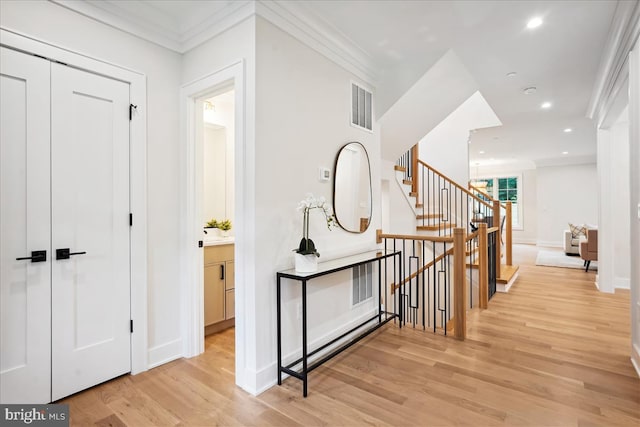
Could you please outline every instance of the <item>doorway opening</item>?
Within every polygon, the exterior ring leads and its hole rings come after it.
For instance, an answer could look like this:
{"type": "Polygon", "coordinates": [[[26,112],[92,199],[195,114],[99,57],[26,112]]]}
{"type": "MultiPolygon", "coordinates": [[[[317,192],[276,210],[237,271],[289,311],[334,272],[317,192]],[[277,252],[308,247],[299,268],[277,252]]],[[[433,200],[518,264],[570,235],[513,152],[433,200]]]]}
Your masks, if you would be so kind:
{"type": "MultiPolygon", "coordinates": [[[[196,137],[202,147],[200,158],[195,160],[201,165],[202,175],[196,179],[202,183],[201,190],[197,191],[201,208],[200,225],[203,229],[203,272],[202,276],[204,323],[204,351],[214,348],[216,355],[225,354],[224,360],[233,361],[235,352],[235,243],[234,235],[235,174],[235,92],[232,85],[217,90],[196,100],[197,130],[196,137]]],[[[233,371],[232,364],[228,370],[233,371]]]]}

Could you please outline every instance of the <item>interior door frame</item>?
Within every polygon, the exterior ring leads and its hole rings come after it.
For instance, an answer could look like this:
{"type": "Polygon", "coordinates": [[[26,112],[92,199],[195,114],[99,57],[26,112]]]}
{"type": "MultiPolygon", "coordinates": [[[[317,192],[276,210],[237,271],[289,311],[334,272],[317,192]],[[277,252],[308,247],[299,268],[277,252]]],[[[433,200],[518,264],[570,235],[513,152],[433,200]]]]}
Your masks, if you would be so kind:
{"type": "Polygon", "coordinates": [[[147,185],[146,112],[146,75],[123,67],[93,58],[5,28],[0,26],[0,45],[30,54],[34,54],[66,64],[73,67],[128,83],[130,87],[130,102],[137,106],[129,126],[130,146],[130,190],[129,194],[131,211],[135,222],[130,229],[130,271],[131,317],[134,323],[134,330],[131,336],[131,375],[148,370],[147,272],[147,185]]]}
{"type": "Polygon", "coordinates": [[[198,153],[202,153],[203,141],[197,139],[196,104],[202,97],[219,91],[234,90],[234,140],[235,211],[235,245],[234,249],[235,275],[235,381],[238,386],[251,392],[248,382],[251,373],[246,364],[248,347],[247,342],[247,313],[244,307],[247,299],[246,293],[248,277],[247,266],[249,262],[245,250],[248,244],[250,209],[249,198],[252,172],[246,168],[248,152],[246,133],[245,72],[245,62],[241,59],[183,86],[180,93],[182,147],[181,151],[183,168],[181,188],[183,189],[182,202],[182,239],[181,243],[182,263],[181,276],[186,282],[182,288],[181,316],[182,320],[183,351],[184,357],[192,357],[204,352],[204,313],[203,262],[202,249],[198,247],[197,242],[203,239],[200,211],[203,197],[196,184],[198,179],[202,180],[202,167],[197,168],[198,153]]]}

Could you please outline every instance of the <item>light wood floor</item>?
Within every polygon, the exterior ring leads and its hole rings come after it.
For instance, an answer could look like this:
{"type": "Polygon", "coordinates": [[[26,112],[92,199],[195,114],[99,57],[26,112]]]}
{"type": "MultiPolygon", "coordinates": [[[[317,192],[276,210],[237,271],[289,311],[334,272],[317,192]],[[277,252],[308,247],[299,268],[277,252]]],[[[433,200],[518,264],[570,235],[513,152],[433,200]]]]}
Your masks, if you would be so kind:
{"type": "Polygon", "coordinates": [[[310,374],[309,398],[301,398],[301,382],[292,378],[256,397],[251,397],[234,385],[233,329],[207,338],[205,354],[195,358],[175,361],[136,376],[125,376],[73,396],[63,401],[69,404],[72,425],[127,426],[169,425],[268,425],[272,426],[377,425],[425,426],[458,425],[484,426],[501,425],[543,426],[640,426],[640,382],[630,362],[629,293],[599,294],[594,287],[595,273],[578,270],[534,266],[537,247],[515,246],[513,261],[521,265],[519,278],[508,294],[496,294],[485,311],[472,311],[469,316],[468,339],[464,342],[407,328],[400,330],[390,324],[310,374]]]}

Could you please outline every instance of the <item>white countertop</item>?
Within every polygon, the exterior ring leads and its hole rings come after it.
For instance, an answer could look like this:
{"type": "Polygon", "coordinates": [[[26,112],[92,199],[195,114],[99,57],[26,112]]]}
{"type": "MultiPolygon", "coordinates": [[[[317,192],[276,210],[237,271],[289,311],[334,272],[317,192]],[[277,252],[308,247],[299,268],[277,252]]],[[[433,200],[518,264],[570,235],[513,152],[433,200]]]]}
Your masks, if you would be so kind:
{"type": "Polygon", "coordinates": [[[229,236],[227,237],[212,237],[203,239],[203,244],[205,247],[209,246],[213,246],[230,244],[234,244],[235,239],[234,236],[229,236]]]}

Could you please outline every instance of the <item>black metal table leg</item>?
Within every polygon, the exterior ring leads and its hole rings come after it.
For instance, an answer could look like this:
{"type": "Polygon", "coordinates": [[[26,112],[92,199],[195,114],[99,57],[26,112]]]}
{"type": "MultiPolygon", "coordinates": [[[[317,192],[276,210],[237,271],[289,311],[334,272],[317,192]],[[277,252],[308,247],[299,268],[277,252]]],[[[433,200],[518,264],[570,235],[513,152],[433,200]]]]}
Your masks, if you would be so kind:
{"type": "Polygon", "coordinates": [[[307,281],[303,279],[302,284],[302,360],[303,368],[302,366],[303,386],[303,397],[307,397],[308,370],[307,369],[307,325],[307,281]]]}
{"type": "Polygon", "coordinates": [[[282,371],[281,338],[281,278],[278,274],[277,279],[277,348],[278,370],[278,385],[282,385],[282,371]]]}

